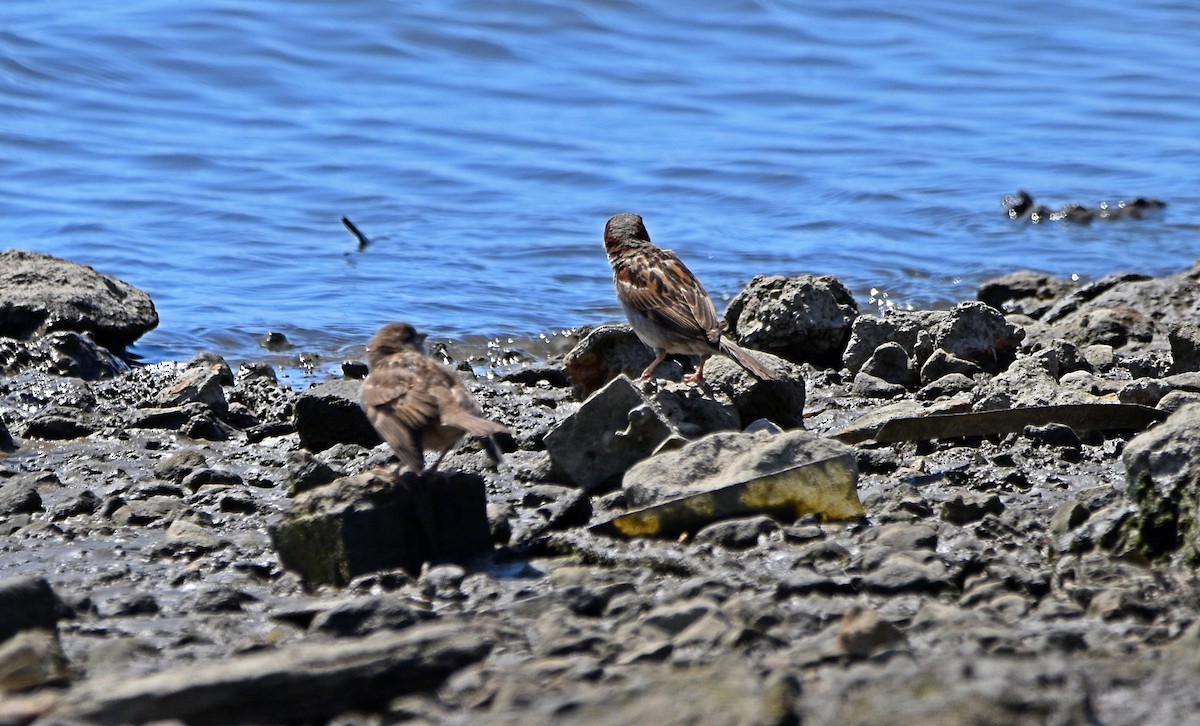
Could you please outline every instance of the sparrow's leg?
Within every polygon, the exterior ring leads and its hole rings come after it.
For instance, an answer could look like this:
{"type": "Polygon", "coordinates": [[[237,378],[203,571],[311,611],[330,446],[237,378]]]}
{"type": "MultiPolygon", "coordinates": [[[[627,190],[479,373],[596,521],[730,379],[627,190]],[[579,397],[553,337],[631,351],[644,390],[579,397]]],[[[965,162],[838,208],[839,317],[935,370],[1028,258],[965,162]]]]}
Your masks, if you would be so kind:
{"type": "Polygon", "coordinates": [[[704,365],[709,356],[705,355],[706,356],[701,356],[695,373],[683,377],[683,381],[687,383],[701,383],[704,381],[703,372],[704,365]]]}
{"type": "Polygon", "coordinates": [[[640,380],[644,381],[649,379],[656,367],[664,361],[667,354],[666,349],[656,351],[657,355],[655,359],[642,373],[640,377],[640,380]]]}

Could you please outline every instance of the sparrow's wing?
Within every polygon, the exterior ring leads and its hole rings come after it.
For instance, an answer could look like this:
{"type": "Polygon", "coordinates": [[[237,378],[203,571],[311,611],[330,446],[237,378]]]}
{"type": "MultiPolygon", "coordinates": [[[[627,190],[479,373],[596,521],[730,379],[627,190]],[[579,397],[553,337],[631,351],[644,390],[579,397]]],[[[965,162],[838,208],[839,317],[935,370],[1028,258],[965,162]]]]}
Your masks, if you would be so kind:
{"type": "Polygon", "coordinates": [[[380,435],[406,464],[418,471],[423,467],[423,451],[420,440],[420,430],[437,419],[438,411],[437,399],[428,391],[432,382],[437,382],[429,374],[429,367],[437,366],[420,354],[410,353],[398,353],[385,358],[373,369],[364,382],[360,396],[369,421],[380,435]]]}
{"type": "Polygon", "coordinates": [[[441,384],[430,388],[430,392],[437,402],[441,422],[445,425],[456,427],[475,437],[485,437],[509,431],[506,426],[484,418],[482,410],[463,382],[451,373],[442,369],[446,376],[441,384]]]}
{"type": "Polygon", "coordinates": [[[698,280],[672,251],[653,248],[627,257],[614,266],[614,282],[620,299],[648,317],[653,322],[682,336],[699,339],[706,339],[715,346],[720,338],[721,327],[712,301],[698,280]]]}

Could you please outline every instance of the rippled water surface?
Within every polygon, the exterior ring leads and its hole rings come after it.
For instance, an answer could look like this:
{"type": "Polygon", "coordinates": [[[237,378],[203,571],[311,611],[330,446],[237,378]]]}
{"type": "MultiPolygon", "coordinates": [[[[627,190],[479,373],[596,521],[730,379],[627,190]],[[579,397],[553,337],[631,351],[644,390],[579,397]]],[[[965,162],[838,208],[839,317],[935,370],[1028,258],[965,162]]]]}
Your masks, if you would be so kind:
{"type": "Polygon", "coordinates": [[[1200,254],[1200,51],[1200,5],[1178,2],[839,3],[701,2],[276,0],[137,0],[108,4],[6,0],[0,8],[0,245],[44,251],[95,266],[151,293],[163,321],[133,349],[148,360],[183,358],[209,348],[235,359],[263,356],[257,340],[268,330],[281,331],[300,349],[337,355],[359,347],[382,321],[405,318],[439,338],[522,335],[619,319],[599,235],[609,214],[637,210],[657,243],[677,250],[721,304],[756,273],[832,273],[843,279],[866,307],[873,287],[899,305],[929,306],[972,297],[977,281],[1018,268],[1091,278],[1122,269],[1160,275],[1184,268],[1200,254]],[[999,200],[1022,187],[1050,206],[1149,196],[1170,204],[1156,219],[1080,226],[1020,224],[1006,219],[999,200]],[[364,250],[339,222],[344,214],[372,240],[364,250]]]}

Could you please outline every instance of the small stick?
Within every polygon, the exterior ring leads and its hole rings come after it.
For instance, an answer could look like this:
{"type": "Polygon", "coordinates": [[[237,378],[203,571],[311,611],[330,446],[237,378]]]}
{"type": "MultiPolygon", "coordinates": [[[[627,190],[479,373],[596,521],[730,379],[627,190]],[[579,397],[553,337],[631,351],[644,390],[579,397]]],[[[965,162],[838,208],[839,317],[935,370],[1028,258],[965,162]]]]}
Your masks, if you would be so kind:
{"type": "Polygon", "coordinates": [[[343,224],[358,240],[358,250],[360,251],[366,248],[370,242],[369,240],[347,217],[343,216],[341,220],[343,224]]]}

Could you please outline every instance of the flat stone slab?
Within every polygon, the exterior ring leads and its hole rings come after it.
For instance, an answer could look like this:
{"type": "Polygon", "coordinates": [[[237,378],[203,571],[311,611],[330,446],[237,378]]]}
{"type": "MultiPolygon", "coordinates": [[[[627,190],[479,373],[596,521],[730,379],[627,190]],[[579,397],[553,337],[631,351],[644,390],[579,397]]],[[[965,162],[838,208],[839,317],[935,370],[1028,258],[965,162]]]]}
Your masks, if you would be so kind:
{"type": "Polygon", "coordinates": [[[95,677],[70,690],[58,714],[70,721],[79,719],[101,724],[141,723],[168,720],[192,724],[237,724],[321,722],[347,710],[381,708],[396,696],[433,688],[453,672],[484,657],[492,647],[489,634],[466,624],[418,624],[400,633],[381,633],[363,639],[343,639],[329,643],[304,643],[274,651],[237,656],[120,681],[95,677]]]}
{"type": "Polygon", "coordinates": [[[159,319],[152,301],[146,293],[118,279],[98,272],[90,267],[40,253],[22,250],[0,251],[0,336],[24,339],[36,333],[63,330],[91,333],[98,343],[113,350],[120,351],[157,326],[159,319]]]}
{"type": "Polygon", "coordinates": [[[865,513],[856,491],[857,469],[852,450],[836,442],[799,431],[778,434],[733,432],[712,434],[675,451],[664,452],[632,468],[625,476],[624,488],[628,502],[638,508],[592,528],[597,533],[631,536],[674,537],[720,520],[766,513],[787,523],[811,513],[829,521],[861,517],[865,513]]]}

